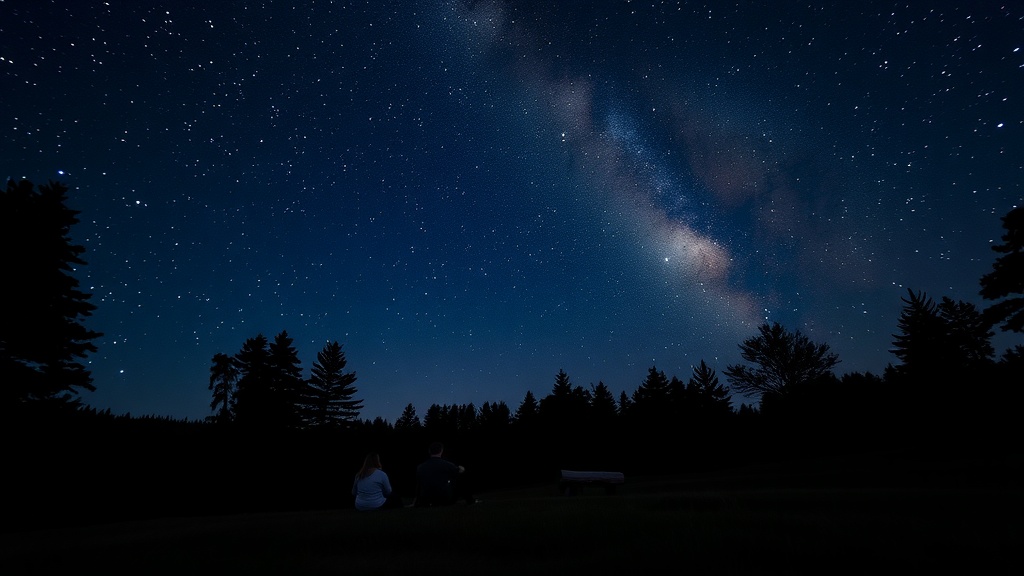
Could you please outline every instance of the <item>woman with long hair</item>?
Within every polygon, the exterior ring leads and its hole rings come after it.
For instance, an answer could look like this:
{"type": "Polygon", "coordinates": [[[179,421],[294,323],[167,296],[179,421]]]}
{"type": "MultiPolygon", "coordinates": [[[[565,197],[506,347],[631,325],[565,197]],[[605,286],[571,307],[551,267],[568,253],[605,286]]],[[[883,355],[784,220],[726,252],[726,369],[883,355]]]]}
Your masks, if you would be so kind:
{"type": "Polygon", "coordinates": [[[395,507],[401,507],[401,501],[393,491],[388,475],[383,471],[379,454],[375,452],[370,452],[365,457],[362,466],[355,476],[351,491],[354,498],[354,506],[357,510],[364,511],[395,507]]]}

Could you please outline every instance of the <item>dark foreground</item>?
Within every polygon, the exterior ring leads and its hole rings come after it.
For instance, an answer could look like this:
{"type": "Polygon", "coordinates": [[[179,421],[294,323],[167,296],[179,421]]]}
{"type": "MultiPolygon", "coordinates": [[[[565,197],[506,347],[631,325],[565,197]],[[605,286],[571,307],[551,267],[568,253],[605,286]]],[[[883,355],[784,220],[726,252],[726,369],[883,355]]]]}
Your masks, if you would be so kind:
{"type": "Polygon", "coordinates": [[[863,476],[825,468],[786,473],[769,470],[631,479],[615,495],[591,488],[576,496],[562,496],[550,485],[481,494],[482,504],[436,509],[413,508],[367,513],[339,509],[202,517],[178,517],[26,531],[0,535],[0,572],[7,576],[26,574],[553,574],[635,574],[642,570],[695,574],[860,574],[1007,573],[1017,562],[1024,531],[1024,504],[1018,467],[955,463],[900,472],[899,477],[885,478],[879,469],[863,476]]]}

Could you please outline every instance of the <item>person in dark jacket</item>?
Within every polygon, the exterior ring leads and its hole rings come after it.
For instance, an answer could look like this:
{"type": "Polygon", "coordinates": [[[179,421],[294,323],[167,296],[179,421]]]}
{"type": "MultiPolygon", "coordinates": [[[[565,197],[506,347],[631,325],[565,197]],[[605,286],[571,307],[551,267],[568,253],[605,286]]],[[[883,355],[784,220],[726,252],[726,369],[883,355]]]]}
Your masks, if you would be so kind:
{"type": "Polygon", "coordinates": [[[443,458],[444,445],[440,442],[433,442],[428,446],[429,457],[417,466],[416,473],[416,492],[414,502],[414,506],[438,506],[455,504],[459,500],[463,500],[468,504],[473,504],[479,501],[474,497],[464,467],[453,463],[443,458]]]}

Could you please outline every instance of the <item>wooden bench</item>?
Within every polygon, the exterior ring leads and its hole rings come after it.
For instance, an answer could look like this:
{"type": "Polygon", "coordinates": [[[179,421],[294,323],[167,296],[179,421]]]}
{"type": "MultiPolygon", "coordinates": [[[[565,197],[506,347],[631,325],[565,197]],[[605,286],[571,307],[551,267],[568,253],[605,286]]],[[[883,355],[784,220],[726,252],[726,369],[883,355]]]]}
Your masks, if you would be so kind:
{"type": "Polygon", "coordinates": [[[559,493],[563,495],[573,495],[581,493],[584,488],[589,485],[599,485],[604,487],[606,493],[611,494],[615,493],[618,486],[625,483],[623,472],[595,471],[582,471],[560,470],[559,493]]]}

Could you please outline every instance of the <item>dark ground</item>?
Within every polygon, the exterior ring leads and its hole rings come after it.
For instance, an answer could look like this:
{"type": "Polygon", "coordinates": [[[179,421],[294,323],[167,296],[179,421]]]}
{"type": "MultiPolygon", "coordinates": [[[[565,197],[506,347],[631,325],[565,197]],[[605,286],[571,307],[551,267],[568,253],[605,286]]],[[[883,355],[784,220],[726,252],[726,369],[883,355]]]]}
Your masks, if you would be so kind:
{"type": "Polygon", "coordinates": [[[576,496],[560,496],[553,482],[481,493],[482,504],[434,510],[408,509],[361,514],[347,507],[202,516],[187,515],[12,531],[0,536],[0,565],[4,574],[341,574],[350,573],[539,574],[582,571],[603,574],[669,569],[677,573],[740,574],[1014,573],[1024,535],[1024,496],[1020,460],[1013,458],[949,461],[913,461],[876,455],[855,458],[777,463],[717,472],[630,478],[614,495],[592,486],[576,496]]]}

